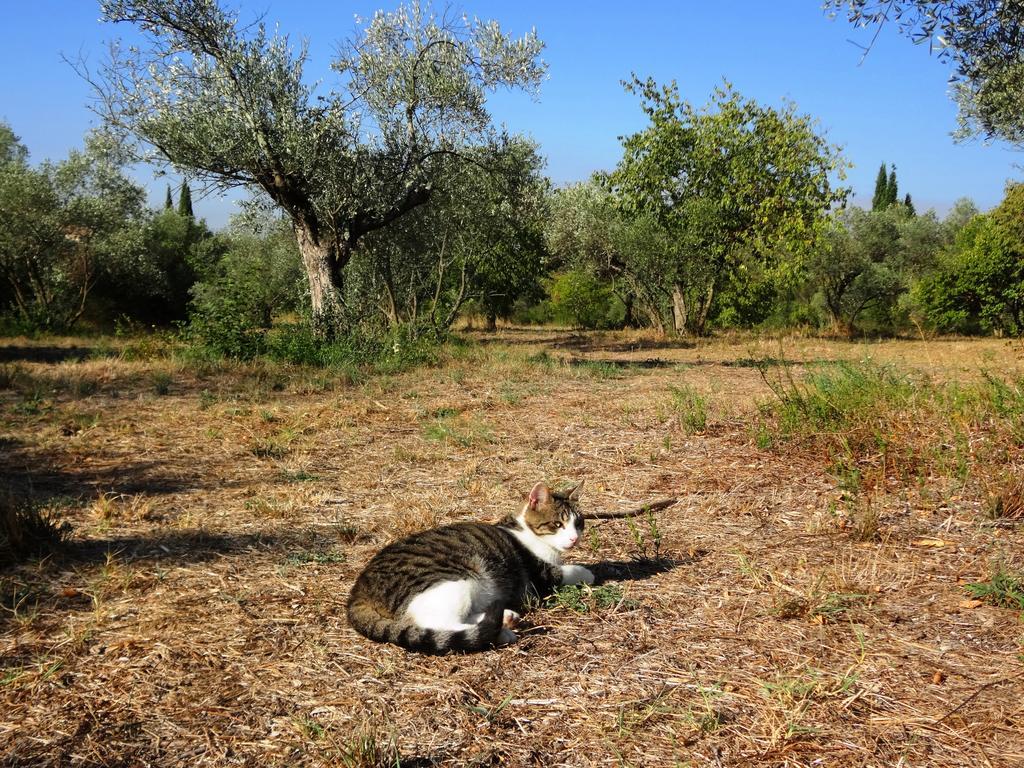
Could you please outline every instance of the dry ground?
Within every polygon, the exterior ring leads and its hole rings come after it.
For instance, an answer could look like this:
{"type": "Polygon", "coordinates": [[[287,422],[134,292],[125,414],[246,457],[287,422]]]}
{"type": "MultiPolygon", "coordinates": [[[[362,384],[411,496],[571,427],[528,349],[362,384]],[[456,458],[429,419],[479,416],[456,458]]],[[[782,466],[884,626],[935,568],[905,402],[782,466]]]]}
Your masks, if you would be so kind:
{"type": "Polygon", "coordinates": [[[759,450],[753,431],[758,401],[770,397],[753,360],[887,359],[945,380],[972,380],[983,369],[1024,376],[1022,346],[998,340],[862,343],[725,339],[689,346],[667,346],[640,335],[508,330],[458,353],[447,365],[351,384],[324,372],[265,365],[196,365],[160,357],[142,361],[90,354],[90,341],[0,341],[0,359],[13,382],[0,392],[0,480],[52,502],[75,527],[68,555],[0,569],[0,765],[396,765],[507,766],[818,765],[1021,765],[1024,761],[1024,629],[1018,611],[968,601],[963,584],[984,578],[995,561],[1020,563],[1022,525],[993,525],[985,516],[985,482],[1020,469],[1020,445],[1007,445],[1003,466],[971,468],[957,478],[922,475],[869,497],[849,490],[823,455],[788,446],[759,450]],[[376,549],[400,534],[458,519],[493,519],[515,507],[535,480],[586,480],[585,506],[606,512],[673,495],[679,503],[645,518],[591,522],[572,560],[594,566],[604,588],[583,598],[577,613],[567,599],[536,608],[518,645],[478,654],[428,658],[366,641],[347,627],[343,605],[355,575],[376,549]],[[685,382],[708,399],[708,426],[691,434],[671,392],[685,382]],[[877,516],[878,535],[856,535],[849,523],[859,504],[877,516]]]}

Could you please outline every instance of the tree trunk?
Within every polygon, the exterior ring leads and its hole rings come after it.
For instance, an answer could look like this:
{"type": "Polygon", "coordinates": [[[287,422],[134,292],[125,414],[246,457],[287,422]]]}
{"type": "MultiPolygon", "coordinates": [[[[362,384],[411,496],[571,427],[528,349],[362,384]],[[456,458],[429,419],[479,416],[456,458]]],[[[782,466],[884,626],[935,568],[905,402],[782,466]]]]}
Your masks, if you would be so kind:
{"type": "Polygon", "coordinates": [[[681,286],[677,283],[672,286],[672,303],[673,323],[674,329],[677,334],[682,334],[686,332],[687,328],[687,314],[686,299],[681,286]]]}
{"type": "Polygon", "coordinates": [[[715,287],[713,282],[707,290],[692,324],[692,329],[694,333],[701,336],[705,335],[708,318],[714,297],[715,293],[715,287]]]}
{"type": "Polygon", "coordinates": [[[309,286],[312,314],[316,324],[328,327],[337,323],[341,307],[341,267],[343,263],[339,256],[339,248],[336,244],[321,242],[311,230],[296,223],[295,232],[298,246],[309,286]]]}
{"type": "Polygon", "coordinates": [[[497,329],[496,325],[496,321],[497,317],[495,311],[488,310],[486,314],[486,321],[485,330],[489,332],[495,332],[497,329]]]}

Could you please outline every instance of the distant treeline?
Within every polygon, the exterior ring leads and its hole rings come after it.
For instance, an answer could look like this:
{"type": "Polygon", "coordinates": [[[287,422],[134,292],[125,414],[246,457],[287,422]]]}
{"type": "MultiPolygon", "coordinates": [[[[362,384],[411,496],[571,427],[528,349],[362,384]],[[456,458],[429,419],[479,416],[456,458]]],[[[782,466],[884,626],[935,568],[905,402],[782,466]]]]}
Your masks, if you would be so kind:
{"type": "MultiPolygon", "coordinates": [[[[811,131],[808,118],[746,102],[727,86],[715,93],[712,109],[693,110],[669,88],[637,82],[653,127],[626,139],[624,160],[613,172],[557,190],[543,177],[536,146],[516,140],[470,164],[453,165],[429,202],[362,240],[346,270],[341,305],[349,335],[415,337],[442,334],[458,317],[475,316],[491,327],[500,318],[526,323],[560,323],[585,328],[649,327],[668,333],[703,334],[718,328],[799,327],[842,334],[965,333],[1020,335],[1024,327],[1024,186],[1009,185],[1003,203],[986,215],[963,199],[941,220],[932,212],[916,213],[909,195],[898,197],[895,170],[880,169],[872,211],[844,204],[846,191],[831,188],[828,175],[841,164],[836,153],[811,131]],[[688,131],[686,147],[675,146],[663,126],[673,120],[688,131]],[[731,155],[749,166],[749,156],[765,158],[764,167],[738,171],[720,159],[731,155]]],[[[6,332],[64,331],[83,325],[108,329],[117,323],[176,328],[216,353],[247,357],[266,350],[273,326],[308,318],[308,283],[291,222],[255,202],[217,234],[194,216],[188,184],[167,192],[163,208],[147,209],[144,192],[124,174],[128,158],[112,138],[97,132],[65,160],[34,165],[10,127],[0,126],[0,311],[6,332]]]]}

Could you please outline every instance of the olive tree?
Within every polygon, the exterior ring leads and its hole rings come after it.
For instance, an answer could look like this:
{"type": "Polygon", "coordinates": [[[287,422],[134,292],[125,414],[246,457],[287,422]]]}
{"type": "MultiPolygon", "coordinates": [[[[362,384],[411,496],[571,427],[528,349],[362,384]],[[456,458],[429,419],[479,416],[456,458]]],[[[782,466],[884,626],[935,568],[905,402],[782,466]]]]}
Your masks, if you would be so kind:
{"type": "Polygon", "coordinates": [[[876,31],[889,21],[916,43],[927,42],[943,58],[951,61],[956,70],[953,92],[960,108],[958,133],[961,137],[980,133],[989,137],[997,137],[1018,145],[1024,143],[1024,4],[1016,0],[842,0],[827,0],[823,6],[833,14],[844,12],[851,23],[861,27],[874,27],[876,31]]]}
{"type": "Polygon", "coordinates": [[[551,213],[545,232],[548,249],[560,267],[586,271],[605,282],[622,303],[624,310],[624,323],[628,325],[647,325],[661,332],[665,330],[664,310],[670,303],[670,290],[662,277],[671,270],[672,243],[653,215],[641,212],[626,214],[616,203],[616,198],[595,179],[558,189],[551,197],[551,213]]]}
{"type": "Polygon", "coordinates": [[[144,191],[126,177],[123,170],[127,159],[121,146],[107,134],[91,133],[83,150],[74,150],[61,162],[45,162],[34,168],[28,162],[28,153],[5,125],[0,128],[0,178],[0,279],[3,283],[2,301],[26,326],[59,331],[71,327],[81,316],[100,272],[126,271],[140,276],[146,259],[140,236],[144,210],[144,191]]]}
{"type": "Polygon", "coordinates": [[[245,187],[265,193],[291,220],[307,277],[314,316],[323,320],[340,312],[344,271],[365,235],[385,228],[433,197],[439,166],[497,138],[485,101],[486,93],[499,87],[537,88],[546,68],[538,59],[542,45],[533,31],[516,40],[503,33],[496,23],[433,15],[417,1],[391,12],[377,12],[354,37],[342,44],[331,66],[337,77],[336,87],[321,94],[305,75],[307,48],[257,22],[245,25],[215,0],[101,0],[102,15],[107,21],[137,26],[145,41],[140,47],[113,46],[110,60],[94,78],[81,64],[78,70],[95,85],[97,107],[108,123],[139,139],[145,159],[165,163],[218,188],[245,187]]]}
{"type": "Polygon", "coordinates": [[[473,162],[447,162],[437,177],[437,188],[430,201],[386,229],[370,234],[354,259],[348,299],[350,303],[360,299],[373,305],[390,327],[407,322],[441,331],[449,327],[467,300],[473,299],[492,325],[498,316],[506,316],[517,298],[539,280],[545,257],[541,235],[546,183],[540,173],[542,162],[533,143],[517,139],[495,148],[481,148],[465,156],[473,162]]]}
{"type": "Polygon", "coordinates": [[[810,284],[817,292],[833,330],[849,335],[860,333],[868,324],[875,330],[891,331],[898,325],[899,301],[918,280],[933,270],[942,251],[949,243],[948,228],[938,221],[932,211],[917,217],[902,203],[877,210],[869,210],[853,207],[837,212],[819,248],[807,260],[805,266],[810,284]]]}
{"type": "Polygon", "coordinates": [[[654,216],[674,244],[669,269],[657,276],[670,284],[673,326],[677,332],[704,334],[715,294],[742,259],[753,258],[769,262],[785,252],[810,249],[830,207],[845,198],[845,191],[832,186],[830,174],[842,175],[845,165],[836,148],[817,133],[810,117],[798,114],[791,103],[778,110],[741,97],[728,83],[715,89],[709,104],[699,109],[682,99],[674,82],[662,87],[653,80],[634,77],[625,87],[640,96],[642,108],[651,123],[647,128],[623,139],[624,155],[616,169],[603,180],[626,214],[654,216]]]}

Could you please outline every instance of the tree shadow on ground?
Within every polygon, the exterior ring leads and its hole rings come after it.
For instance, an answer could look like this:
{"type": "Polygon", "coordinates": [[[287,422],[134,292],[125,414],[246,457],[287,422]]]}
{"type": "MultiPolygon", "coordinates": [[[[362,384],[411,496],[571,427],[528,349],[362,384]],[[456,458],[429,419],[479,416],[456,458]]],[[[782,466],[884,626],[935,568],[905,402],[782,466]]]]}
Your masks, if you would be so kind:
{"type": "Polygon", "coordinates": [[[148,535],[118,535],[106,537],[70,538],[43,554],[14,563],[0,564],[0,632],[21,613],[26,611],[58,614],[90,610],[94,605],[88,589],[73,586],[89,580],[89,574],[114,563],[118,569],[142,565],[158,569],[169,567],[203,563],[226,558],[251,558],[257,555],[279,555],[282,559],[333,550],[339,540],[318,530],[289,530],[283,533],[265,531],[243,534],[228,534],[200,529],[193,529],[148,535]]]}
{"type": "MultiPolygon", "coordinates": [[[[76,458],[57,451],[36,449],[15,438],[2,438],[0,442],[0,491],[42,503],[55,499],[77,499],[99,493],[162,495],[198,490],[205,486],[196,467],[175,466],[163,461],[150,460],[125,462],[112,461],[101,465],[68,464],[76,458]]],[[[225,484],[218,479],[218,488],[225,484]]]]}
{"type": "Polygon", "coordinates": [[[95,351],[92,347],[19,346],[6,345],[8,346],[0,346],[0,363],[17,362],[46,363],[81,362],[91,357],[95,351]]]}
{"type": "Polygon", "coordinates": [[[145,562],[163,562],[181,564],[203,562],[226,556],[244,556],[256,552],[279,551],[284,552],[298,548],[307,551],[312,548],[323,548],[316,535],[305,535],[300,531],[281,534],[262,532],[247,534],[223,534],[198,528],[165,533],[116,535],[107,537],[68,537],[45,550],[16,562],[0,563],[0,573],[13,574],[20,571],[31,574],[31,580],[68,569],[105,563],[113,559],[125,564],[145,562]]]}
{"type": "Polygon", "coordinates": [[[609,581],[617,582],[646,580],[652,577],[672,570],[699,562],[708,553],[703,550],[697,550],[683,557],[662,556],[654,557],[641,557],[625,560],[602,561],[592,565],[587,566],[595,575],[595,584],[599,585],[609,581]]]}
{"type": "Polygon", "coordinates": [[[599,336],[593,336],[582,334],[574,334],[567,337],[555,337],[561,339],[548,344],[553,348],[570,350],[583,353],[588,352],[627,353],[649,350],[682,349],[693,349],[697,347],[696,342],[684,339],[658,339],[652,340],[646,339],[633,341],[607,340],[603,339],[599,336]]]}
{"type": "Polygon", "coordinates": [[[124,562],[167,561],[179,564],[202,562],[224,556],[237,556],[288,548],[301,540],[301,535],[283,535],[260,532],[248,534],[225,534],[196,529],[149,535],[132,535],[77,539],[72,539],[61,546],[57,560],[63,564],[74,565],[105,562],[109,556],[124,562]]]}
{"type": "Polygon", "coordinates": [[[656,358],[649,358],[641,360],[604,358],[570,358],[567,362],[572,367],[585,367],[606,366],[627,370],[636,368],[645,369],[663,368],[675,364],[668,360],[656,358]]]}

